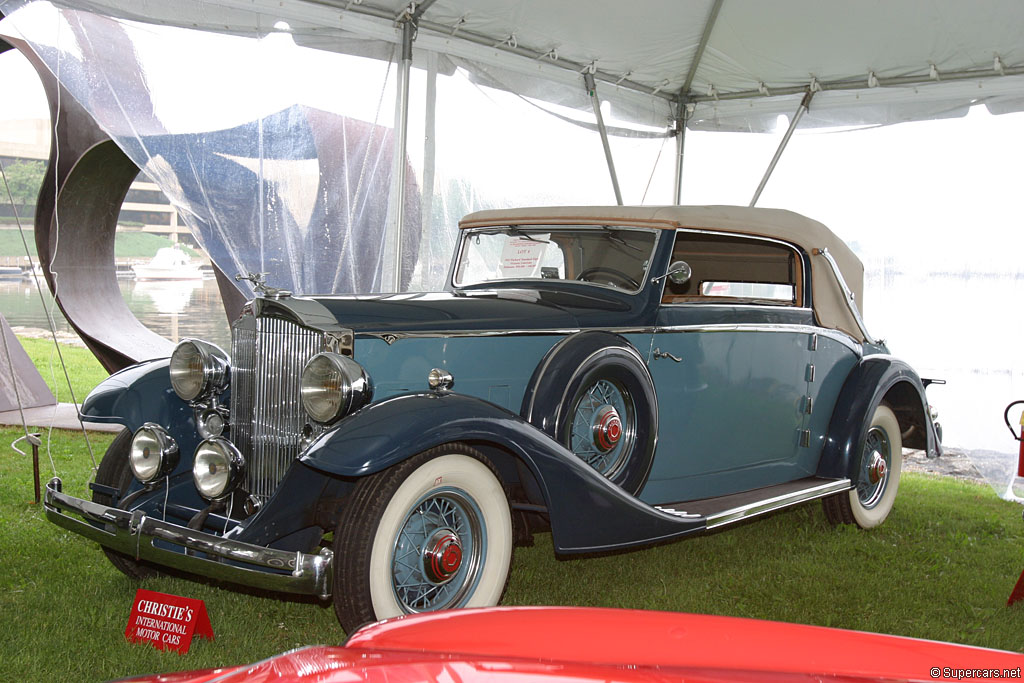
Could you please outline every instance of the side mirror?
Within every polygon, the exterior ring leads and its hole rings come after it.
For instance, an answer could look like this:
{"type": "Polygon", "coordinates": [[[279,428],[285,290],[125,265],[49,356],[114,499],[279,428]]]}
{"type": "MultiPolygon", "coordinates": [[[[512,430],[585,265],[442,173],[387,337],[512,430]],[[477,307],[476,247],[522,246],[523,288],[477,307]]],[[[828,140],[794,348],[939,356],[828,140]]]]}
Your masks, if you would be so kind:
{"type": "Polygon", "coordinates": [[[692,273],[690,266],[684,261],[676,261],[670,264],[666,277],[674,284],[679,285],[684,284],[690,280],[692,273]]]}

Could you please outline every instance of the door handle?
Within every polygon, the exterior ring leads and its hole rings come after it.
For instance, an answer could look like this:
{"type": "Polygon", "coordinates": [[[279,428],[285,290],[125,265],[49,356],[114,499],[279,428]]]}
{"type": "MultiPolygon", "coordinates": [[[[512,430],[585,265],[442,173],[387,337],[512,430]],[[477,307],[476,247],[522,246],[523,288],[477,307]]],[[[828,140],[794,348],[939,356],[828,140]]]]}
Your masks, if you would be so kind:
{"type": "Polygon", "coordinates": [[[653,352],[653,359],[659,359],[663,358],[670,359],[677,363],[682,362],[681,358],[676,356],[669,352],[662,352],[659,348],[655,348],[653,352]]]}

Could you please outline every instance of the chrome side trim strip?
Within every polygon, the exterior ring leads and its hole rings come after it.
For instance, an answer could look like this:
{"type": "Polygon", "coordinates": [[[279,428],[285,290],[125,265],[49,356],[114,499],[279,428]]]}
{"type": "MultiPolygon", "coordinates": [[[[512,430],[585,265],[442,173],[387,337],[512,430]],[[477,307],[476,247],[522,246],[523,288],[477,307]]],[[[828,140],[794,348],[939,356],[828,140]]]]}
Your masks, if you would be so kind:
{"type": "Polygon", "coordinates": [[[425,338],[495,337],[516,336],[565,336],[593,329],[619,334],[648,334],[670,332],[732,332],[736,331],[781,332],[815,334],[828,337],[841,343],[859,353],[862,345],[841,331],[811,325],[780,323],[738,323],[734,324],[684,325],[657,327],[616,327],[559,329],[553,328],[526,330],[436,330],[419,332],[415,331],[363,332],[357,333],[357,338],[376,338],[391,344],[402,339],[425,338]]]}
{"type": "Polygon", "coordinates": [[[848,347],[860,357],[863,353],[863,348],[861,344],[842,331],[809,325],[791,324],[763,324],[754,323],[750,324],[681,325],[657,328],[656,333],[671,332],[702,332],[707,333],[747,331],[752,332],[791,333],[814,335],[821,337],[827,337],[848,347]]]}
{"type": "MultiPolygon", "coordinates": [[[[552,329],[518,330],[437,330],[419,332],[415,331],[363,332],[356,332],[356,338],[374,338],[382,340],[390,345],[399,340],[410,338],[441,338],[476,337],[532,336],[570,335],[582,331],[582,328],[564,329],[550,328],[552,329]]],[[[651,331],[651,329],[635,328],[636,332],[651,331]]],[[[618,331],[612,328],[599,328],[611,331],[618,331]]]]}
{"type": "Polygon", "coordinates": [[[228,539],[156,519],[138,511],[130,511],[109,507],[61,493],[62,483],[58,477],[47,483],[44,504],[47,520],[107,547],[133,557],[202,576],[262,589],[318,596],[325,599],[331,595],[333,553],[325,547],[318,555],[269,548],[228,539]],[[180,546],[181,552],[155,546],[156,540],[180,546]],[[73,512],[81,516],[85,521],[69,516],[66,512],[73,512]],[[267,571],[273,569],[290,571],[286,574],[267,571]],[[211,557],[198,557],[197,552],[211,557]]]}
{"type": "Polygon", "coordinates": [[[853,486],[850,479],[842,479],[829,482],[793,493],[779,496],[710,515],[706,519],[706,526],[708,530],[801,503],[850,490],[853,486]]]}

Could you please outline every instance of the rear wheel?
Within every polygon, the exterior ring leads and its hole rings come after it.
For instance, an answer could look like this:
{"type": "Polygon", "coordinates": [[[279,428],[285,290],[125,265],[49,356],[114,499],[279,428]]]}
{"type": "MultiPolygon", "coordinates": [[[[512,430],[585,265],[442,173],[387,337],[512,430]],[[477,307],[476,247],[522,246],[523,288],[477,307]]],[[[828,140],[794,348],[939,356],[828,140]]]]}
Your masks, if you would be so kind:
{"type": "Polygon", "coordinates": [[[393,467],[360,480],[350,498],[335,535],[334,607],[344,629],[350,633],[367,622],[400,615],[453,608],[497,605],[506,587],[512,554],[512,521],[506,494],[495,470],[479,452],[462,444],[450,444],[429,450],[393,467]]]}
{"type": "Polygon", "coordinates": [[[878,526],[886,519],[894,504],[902,469],[902,440],[899,425],[894,413],[888,406],[878,405],[869,426],[862,450],[856,476],[855,487],[849,491],[829,497],[823,501],[826,516],[831,524],[848,523],[867,529],[878,526]]]}
{"type": "MultiPolygon", "coordinates": [[[[131,431],[125,430],[117,435],[107,450],[97,471],[95,483],[118,489],[118,499],[123,497],[134,480],[128,458],[133,435],[131,431]]],[[[131,578],[139,580],[158,575],[157,570],[151,566],[137,561],[128,555],[101,546],[105,555],[116,568],[131,578]]],[[[93,502],[111,507],[114,503],[114,497],[101,491],[94,491],[92,497],[93,502]]]]}

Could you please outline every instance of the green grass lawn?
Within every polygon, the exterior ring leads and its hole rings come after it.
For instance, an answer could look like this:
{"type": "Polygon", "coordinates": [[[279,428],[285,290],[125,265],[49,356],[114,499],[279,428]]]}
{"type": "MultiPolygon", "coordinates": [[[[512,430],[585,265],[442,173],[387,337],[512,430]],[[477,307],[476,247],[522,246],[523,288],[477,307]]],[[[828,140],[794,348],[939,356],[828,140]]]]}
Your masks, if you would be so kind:
{"type": "MultiPolygon", "coordinates": [[[[164,236],[148,233],[125,231],[117,231],[115,238],[115,257],[120,259],[129,258],[137,259],[151,258],[159,248],[173,246],[171,240],[164,236]]],[[[25,243],[19,230],[0,230],[0,256],[6,256],[25,257],[25,243]]],[[[24,238],[28,244],[30,254],[35,261],[38,257],[34,239],[34,229],[28,224],[24,231],[24,238]]],[[[194,258],[199,256],[199,252],[186,247],[184,251],[194,258]]]]}
{"type": "MultiPolygon", "coordinates": [[[[850,527],[830,528],[815,503],[746,523],[727,531],[648,549],[595,558],[560,560],[553,556],[550,535],[539,534],[533,547],[517,549],[505,605],[555,604],[605,606],[711,613],[825,625],[1018,650],[1024,648],[1024,604],[1006,608],[1006,600],[1024,565],[1024,526],[1019,505],[999,500],[988,487],[917,475],[905,475],[895,510],[883,527],[867,533],[850,527]]],[[[277,599],[164,576],[136,584],[113,569],[96,545],[47,522],[39,507],[32,504],[31,461],[6,446],[21,433],[19,429],[0,430],[0,556],[4,559],[0,582],[0,623],[7,625],[0,647],[0,679],[98,681],[130,674],[246,663],[298,645],[340,642],[345,638],[329,606],[310,601],[277,599]],[[134,594],[138,587],[205,600],[217,640],[196,640],[186,657],[125,641],[123,636],[134,594]]],[[[80,435],[56,430],[48,447],[67,491],[84,496],[91,466],[80,435]]],[[[98,458],[112,437],[92,434],[91,439],[98,458]]],[[[52,472],[45,447],[42,456],[44,481],[52,472]]]]}
{"type": "MultiPolygon", "coordinates": [[[[49,387],[59,402],[71,402],[71,395],[61,362],[52,340],[48,338],[38,339],[19,337],[19,341],[49,387]]],[[[61,344],[60,353],[67,368],[75,398],[81,403],[90,390],[109,375],[88,349],[61,344]]]]}

